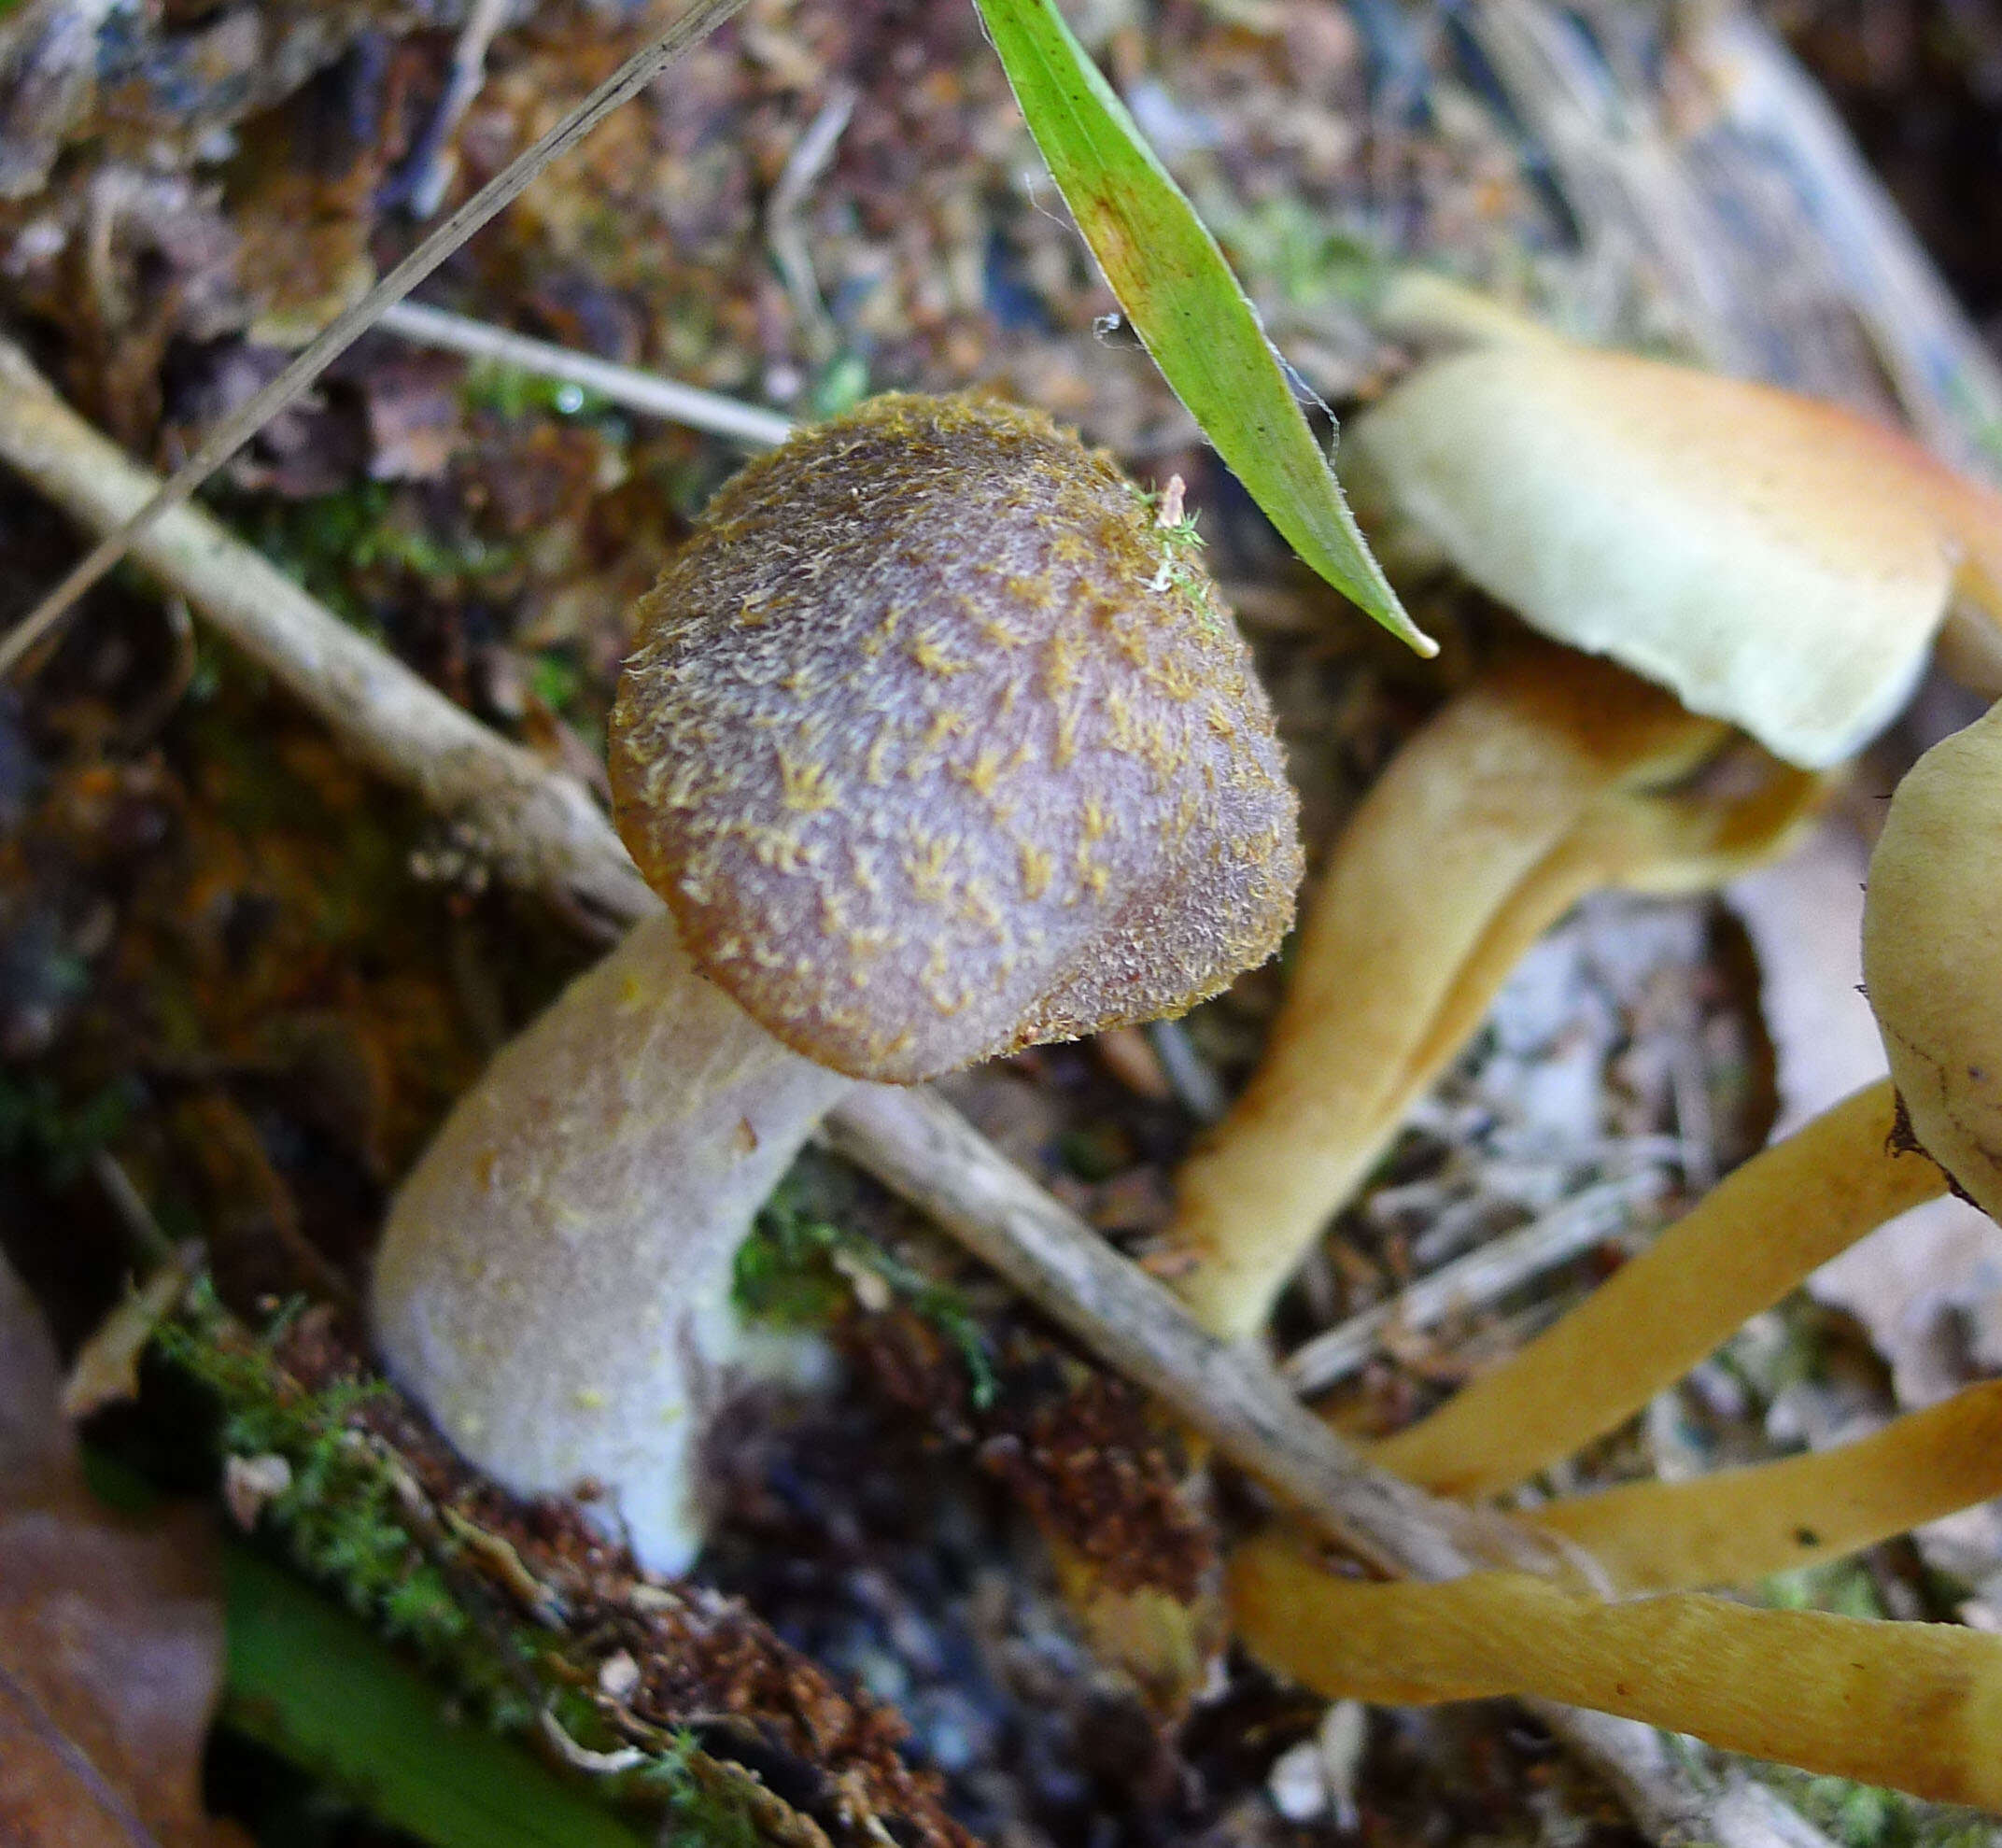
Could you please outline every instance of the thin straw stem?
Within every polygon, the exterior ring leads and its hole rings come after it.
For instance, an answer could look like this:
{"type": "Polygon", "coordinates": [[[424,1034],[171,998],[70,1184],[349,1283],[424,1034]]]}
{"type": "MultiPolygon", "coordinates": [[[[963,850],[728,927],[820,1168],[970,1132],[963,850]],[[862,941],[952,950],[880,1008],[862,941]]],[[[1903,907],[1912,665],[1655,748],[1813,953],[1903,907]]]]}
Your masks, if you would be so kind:
{"type": "Polygon", "coordinates": [[[493,326],[427,304],[404,302],[385,308],[378,325],[414,343],[511,365],[540,376],[575,384],[627,408],[763,450],[782,444],[795,427],[786,417],[712,392],[493,326]]]}

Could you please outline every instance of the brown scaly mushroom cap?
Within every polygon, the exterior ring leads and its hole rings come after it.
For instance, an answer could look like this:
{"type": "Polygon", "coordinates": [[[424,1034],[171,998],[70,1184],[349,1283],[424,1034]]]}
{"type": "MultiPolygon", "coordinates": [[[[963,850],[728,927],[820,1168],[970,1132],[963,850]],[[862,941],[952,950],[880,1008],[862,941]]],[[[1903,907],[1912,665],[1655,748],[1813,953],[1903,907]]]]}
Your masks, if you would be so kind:
{"type": "Polygon", "coordinates": [[[1965,1194],[2002,1222],[2002,704],[1927,752],[1898,785],[1871,860],[1864,922],[1864,975],[1900,1102],[1914,1136],[1965,1194]]]}
{"type": "Polygon", "coordinates": [[[982,400],[889,396],[790,444],[736,476],[640,610],[641,632],[613,712],[611,768],[620,828],[647,880],[667,897],[698,965],[773,1035],[804,1056],[853,1076],[909,1083],[1031,1044],[1183,1011],[1276,950],[1301,872],[1293,798],[1246,650],[1179,529],[1165,526],[1113,465],[1038,414],[982,400]]]}
{"type": "Polygon", "coordinates": [[[519,1491],[597,1487],[592,1506],[656,1570],[681,1570],[702,1541],[702,1439],[734,1374],[769,1369],[729,1301],[734,1252],[803,1139],[859,1077],[909,1081],[1018,1047],[1185,1009],[1273,951],[1289,922],[1301,857],[1268,707],[1181,523],[1165,523],[1111,465],[1037,415],[976,400],[891,398],[797,437],[725,488],[641,610],[642,634],[614,713],[612,766],[622,833],[674,912],[644,922],[503,1051],[454,1110],[394,1201],[373,1278],[372,1319],[388,1365],[469,1458],[519,1491]]]}

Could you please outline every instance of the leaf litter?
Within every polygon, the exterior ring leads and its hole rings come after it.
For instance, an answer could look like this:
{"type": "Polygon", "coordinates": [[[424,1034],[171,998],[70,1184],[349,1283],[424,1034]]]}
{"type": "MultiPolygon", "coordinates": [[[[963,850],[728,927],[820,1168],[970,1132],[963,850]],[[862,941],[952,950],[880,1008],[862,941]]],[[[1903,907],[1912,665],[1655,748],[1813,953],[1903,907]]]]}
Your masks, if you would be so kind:
{"type": "Polygon", "coordinates": [[[233,1826],[208,1818],[200,1794],[203,1756],[222,1679],[223,1614],[218,1574],[218,1537],[209,1510],[184,1507],[146,1522],[122,1518],[98,1500],[86,1482],[77,1441],[61,1407],[62,1380],[54,1344],[31,1296],[10,1267],[0,1262],[0,1833],[12,1841],[99,1847],[231,1848],[246,1840],[233,1826]]]}
{"type": "MultiPolygon", "coordinates": [[[[586,952],[577,937],[483,883],[476,855],[358,777],[251,675],[117,586],[100,592],[31,713],[4,711],[7,956],[5,1131],[29,1220],[74,1227],[74,1252],[33,1254],[35,1282],[74,1338],[118,1301],[127,1252],[87,1157],[111,1147],[173,1233],[208,1233],[219,1288],[253,1319],[275,1299],[354,1294],[386,1189],[481,1059],[586,952]]],[[[1494,1712],[1382,1711],[1331,1748],[1316,1705],[1234,1662],[1207,1671],[1179,1734],[1082,1646],[1032,1532],[1064,1534],[1197,1595],[1219,1529],[1241,1511],[1174,1502],[1175,1456],[1130,1403],[867,1187],[851,1187],[837,1215],[958,1298],[1011,1387],[994,1412],[972,1405],[956,1335],[839,1275],[826,1302],[853,1342],[854,1390],[743,1438],[703,1594],[740,1592],[782,1643],[750,1649],[741,1680],[658,1690],[687,1650],[603,1595],[609,1555],[573,1528],[482,1502],[474,1523],[603,1620],[601,1667],[629,1658],[660,1721],[707,1711],[699,1730],[826,1815],[827,1739],[787,1709],[795,1643],[846,1684],[813,1683],[852,1715],[905,1710],[908,1761],[939,1779],[945,1813],[994,1842],[1290,1841],[1367,1828],[1402,1841],[1618,1828],[1542,1740],[1494,1712]],[[1275,1769],[1311,1743],[1324,1769],[1311,1781],[1275,1769]]],[[[1493,622],[1477,600],[1428,589],[1419,622],[1453,641],[1438,672],[1399,659],[1287,564],[1145,360],[1100,329],[1113,304],[1049,188],[969,8],[754,5],[558,170],[441,277],[440,296],[475,315],[806,416],[876,386],[997,382],[1079,424],[1146,474],[1183,473],[1273,686],[1317,851],[1493,622]],[[842,85],[855,100],[825,161],[789,205],[813,299],[772,259],[775,190],[842,85]]],[[[4,289],[76,401],[140,452],[166,456],[272,374],[278,342],[408,247],[416,228],[387,205],[444,85],[457,8],[270,8],[260,37],[234,6],[144,14],[114,64],[49,66],[61,97],[7,148],[4,289]]],[[[424,357],[377,335],[239,463],[217,496],[233,523],[475,712],[572,769],[592,767],[627,607],[732,457],[509,372],[424,357]]],[[[1268,328],[1312,388],[1338,405],[1368,394],[1393,366],[1354,311],[1390,243],[1504,275],[1530,257],[1589,302],[1507,136],[1479,116],[1479,78],[1367,14],[1277,5],[1093,8],[1083,32],[1239,269],[1268,328]],[[1438,119],[1421,133],[1392,101],[1431,57],[1438,119]]],[[[1552,935],[1286,1303],[1281,1333],[1292,1345],[1593,1183],[1653,1176],[1659,1213],[1759,1142],[1773,1105],[1744,946],[1709,906],[1599,899],[1552,935]]],[[[1195,1122],[1121,1051],[1056,1048],[960,1080],[954,1097],[998,1140],[1143,1261],[1195,1122]]],[[[1558,1488],[1760,1455],[1893,1406],[1869,1349],[1798,1306],[1764,1322],[1558,1488]]],[[[549,7],[498,39],[452,149],[447,202],[480,183],[613,65],[644,7],[549,7]]],[[[1333,1415],[1358,1430],[1387,1429],[1543,1323],[1616,1259],[1619,1239],[1431,1330],[1391,1324],[1333,1415]]],[[[1187,1023],[1188,1048],[1228,1089],[1254,1057],[1280,976],[1262,970],[1187,1023]]],[[[0,492],[10,604],[65,561],[41,509],[0,492]]],[[[1858,1569],[1878,1606],[1932,1594],[1889,1547],[1858,1569]]],[[[291,1357],[320,1381],[350,1364],[324,1319],[300,1325],[291,1357]]],[[[480,1492],[399,1427],[437,1506],[480,1492]]],[[[247,1453],[231,1481],[253,1515],[277,1499],[247,1478],[247,1453]]]]}

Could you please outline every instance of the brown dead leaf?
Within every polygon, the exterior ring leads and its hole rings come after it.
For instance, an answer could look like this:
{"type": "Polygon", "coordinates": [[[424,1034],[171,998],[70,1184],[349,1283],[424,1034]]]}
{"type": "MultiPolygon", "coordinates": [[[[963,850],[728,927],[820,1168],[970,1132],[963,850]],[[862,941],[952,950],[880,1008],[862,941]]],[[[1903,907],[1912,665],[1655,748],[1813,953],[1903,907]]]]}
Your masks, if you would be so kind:
{"type": "Polygon", "coordinates": [[[363,375],[361,384],[372,451],[368,473],[376,480],[430,480],[441,477],[464,437],[461,416],[463,365],[445,355],[416,353],[396,356],[374,364],[363,375]]]}
{"type": "Polygon", "coordinates": [[[162,1848],[234,1848],[240,1832],[204,1816],[200,1800],[201,1754],[222,1675],[223,1615],[214,1579],[214,1535],[206,1521],[190,1513],[141,1528],[108,1512],[84,1484],[73,1432],[59,1412],[60,1375],[53,1345],[24,1286],[0,1263],[0,1842],[47,1848],[122,1848],[151,1841],[162,1848]]]}

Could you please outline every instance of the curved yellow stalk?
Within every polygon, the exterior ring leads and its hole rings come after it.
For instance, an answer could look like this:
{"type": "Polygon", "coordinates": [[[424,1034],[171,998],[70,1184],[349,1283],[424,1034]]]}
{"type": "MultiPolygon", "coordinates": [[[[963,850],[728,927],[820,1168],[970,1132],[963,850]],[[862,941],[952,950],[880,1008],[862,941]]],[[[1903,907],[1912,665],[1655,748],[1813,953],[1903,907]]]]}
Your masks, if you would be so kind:
{"type": "Polygon", "coordinates": [[[1888,1079],[1854,1095],[1746,1163],[1577,1308],[1426,1418],[1375,1447],[1374,1460],[1439,1492],[1477,1497],[1510,1488],[1620,1423],[1826,1260],[1890,1219],[1945,1192],[1944,1176],[1924,1155],[1892,1151],[1896,1101],[1888,1079]]]}
{"type": "Polygon", "coordinates": [[[1726,1749],[1946,1801],[2002,1808],[2002,1638],[1949,1626],[1854,1619],[1819,1613],[1757,1610],[1705,1594],[1678,1593],[1609,1604],[1526,1573],[1489,1573],[1441,1585],[1389,1585],[1332,1578],[1288,1544],[1262,1538],[1239,1550],[1228,1570],[1232,1615],[1246,1643],[1261,1660],[1322,1695],[1404,1704],[1517,1694],[1596,1709],[1693,1735],[1726,1749]]]}
{"type": "Polygon", "coordinates": [[[1398,1088],[1399,1120],[1474,1034],[1509,976],[1537,940],[1575,904],[1595,891],[1619,889],[1665,896],[1711,890],[1785,851],[1817,811],[1834,779],[1826,773],[1801,770],[1767,756],[1763,780],[1751,793],[1721,800],[1708,794],[1668,795],[1619,788],[1586,809],[1573,829],[1531,869],[1494,915],[1482,940],[1466,958],[1409,1061],[1398,1088]]]}
{"type": "Polygon", "coordinates": [[[1589,1495],[1558,1500],[1522,1517],[1530,1525],[1560,1535],[1586,1552],[1612,1588],[1625,1594],[1750,1584],[1775,1573],[1840,1557],[2002,1494],[2002,1379],[1973,1385],[1933,1407],[1901,1418],[1863,1440],[1781,1460],[1713,1473],[1684,1482],[1643,1481],[1589,1495]]]}
{"type": "Polygon", "coordinates": [[[1195,1262],[1177,1286],[1205,1326],[1229,1338],[1251,1333],[1328,1217],[1346,1200],[1457,1039],[1444,1049],[1432,1029],[1444,1008],[1457,1021],[1474,1009],[1461,972],[1473,963],[1491,984],[1489,941],[1499,916],[1527,941],[1567,905],[1544,883],[1539,902],[1558,908],[1534,925],[1516,896],[1602,797],[1685,775],[1726,735],[1717,722],[1692,717],[1666,695],[1603,661],[1541,646],[1529,647],[1444,711],[1403,751],[1358,811],[1305,917],[1290,988],[1260,1069],[1228,1119],[1181,1171],[1175,1243],[1195,1262]]]}

